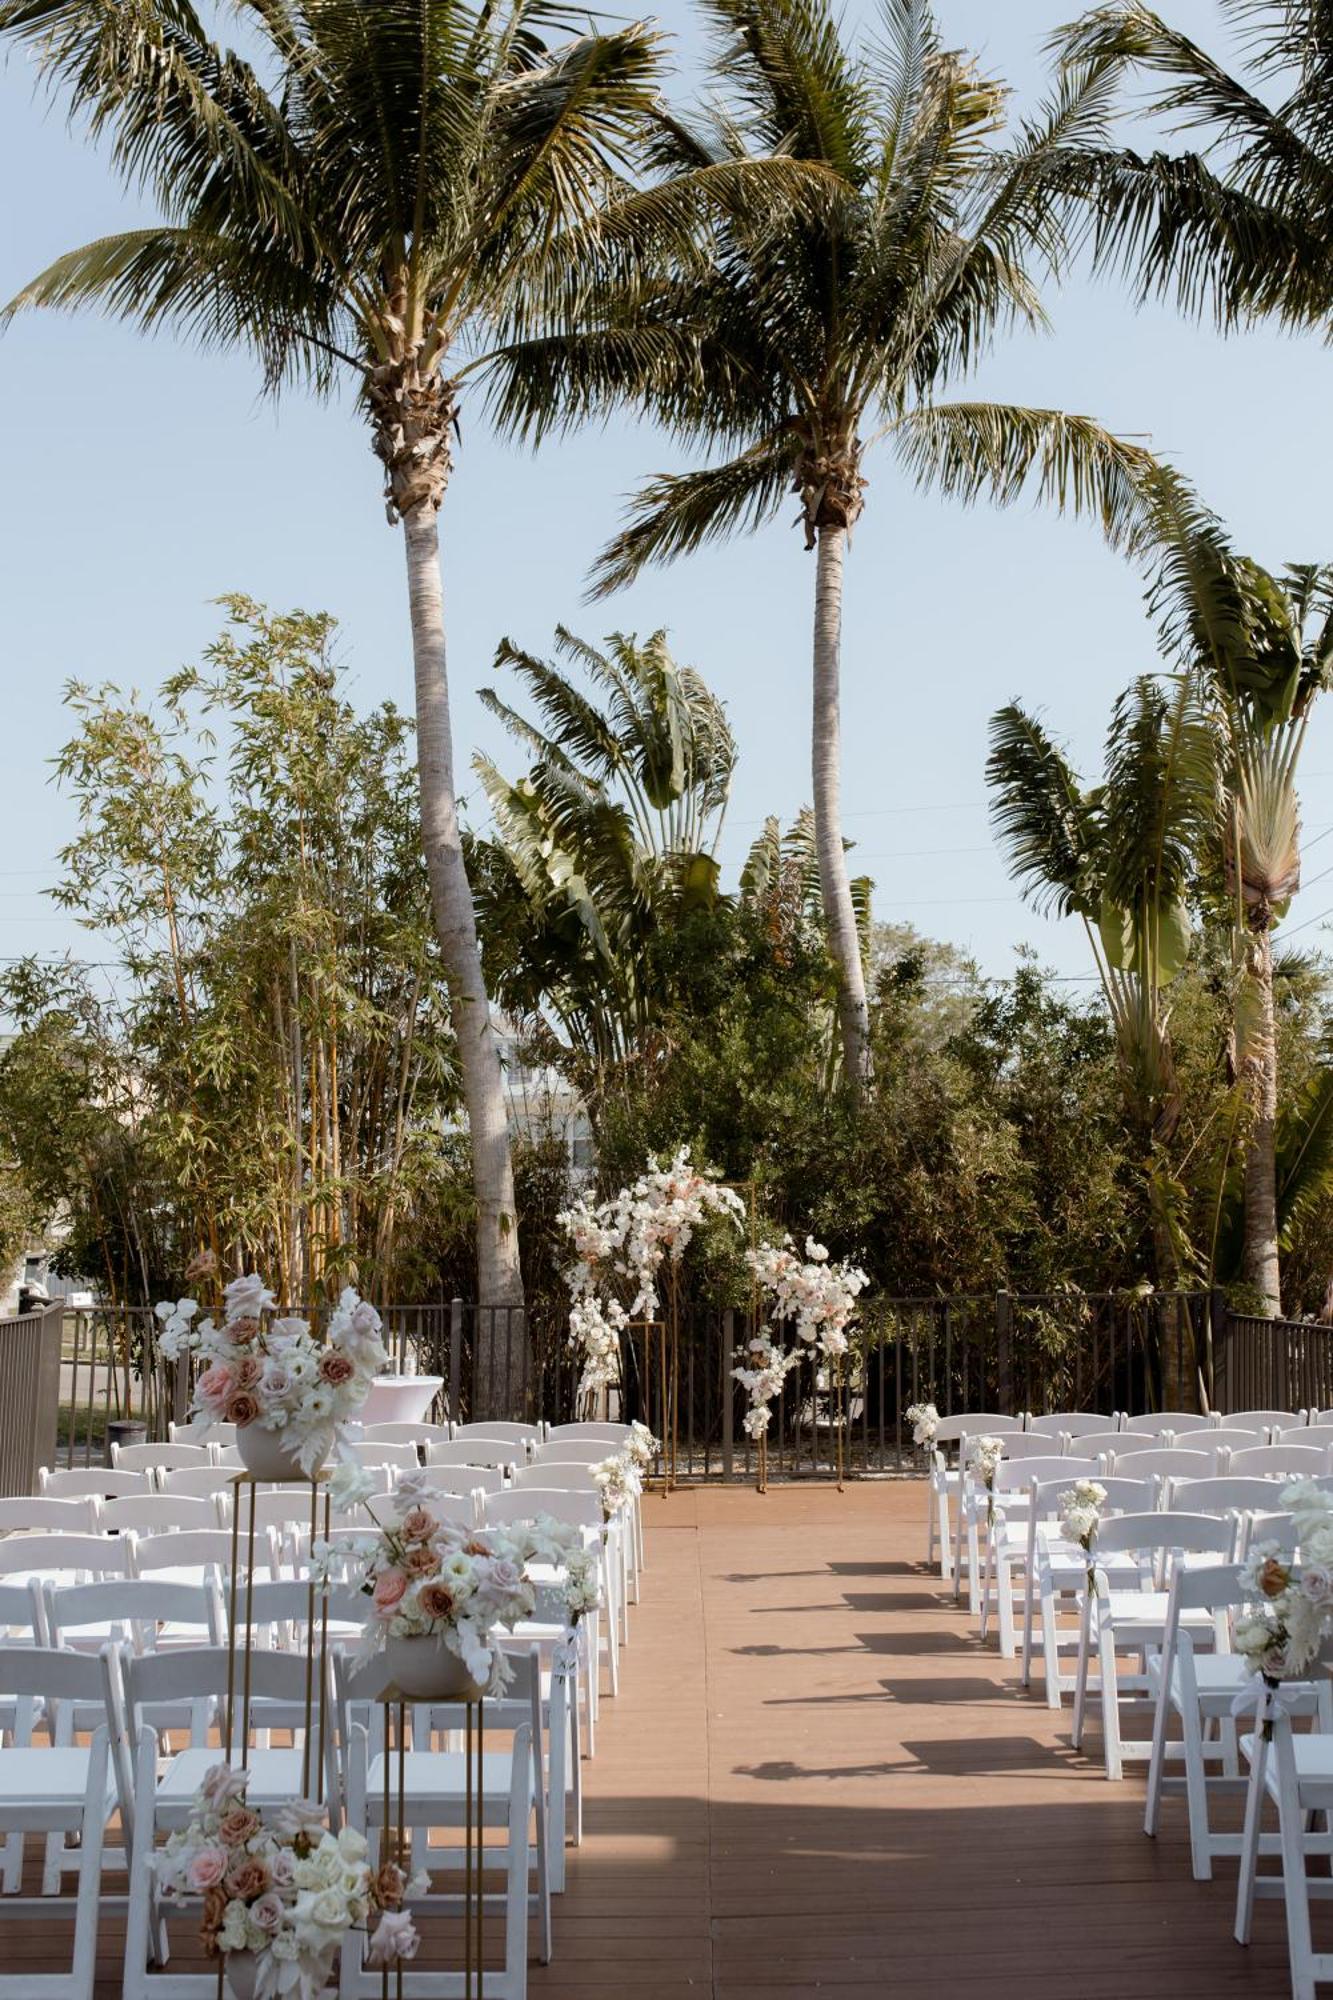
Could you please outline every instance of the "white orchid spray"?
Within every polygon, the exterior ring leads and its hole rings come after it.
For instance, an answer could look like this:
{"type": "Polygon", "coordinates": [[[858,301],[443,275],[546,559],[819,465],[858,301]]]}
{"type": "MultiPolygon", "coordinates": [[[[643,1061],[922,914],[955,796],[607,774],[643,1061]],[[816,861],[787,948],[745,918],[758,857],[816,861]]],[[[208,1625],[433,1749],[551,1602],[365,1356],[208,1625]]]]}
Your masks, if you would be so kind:
{"type": "Polygon", "coordinates": [[[780,1246],[766,1243],[747,1253],[747,1261],[762,1289],[772,1296],[774,1321],[792,1322],[798,1340],[816,1348],[826,1359],[837,1359],[848,1351],[847,1327],[856,1316],[858,1297],[869,1281],[864,1271],[854,1265],[831,1262],[826,1246],[807,1236],[804,1259],[798,1255],[790,1236],[780,1246]]]}
{"type": "Polygon", "coordinates": [[[635,1419],[631,1424],[625,1448],[641,1478],[646,1477],[656,1461],[661,1449],[661,1440],[656,1437],[648,1426],[635,1419]]]}
{"type": "Polygon", "coordinates": [[[556,1218],[571,1240],[574,1256],[564,1275],[572,1300],[569,1328],[570,1345],[583,1360],[580,1397],[619,1383],[621,1334],[630,1320],[656,1318],[660,1305],[658,1283],[663,1265],[678,1266],[695,1234],[710,1216],[720,1216],[739,1226],[745,1218],[744,1206],[737,1194],[691,1163],[688,1147],[681,1147],[665,1167],[653,1156],[642,1176],[600,1204],[582,1196],[556,1218]],[[632,1291],[628,1307],[615,1296],[617,1288],[632,1291]]]}
{"type": "Polygon", "coordinates": [[[912,1427],[913,1444],[920,1449],[933,1446],[941,1417],[933,1402],[909,1404],[904,1414],[906,1422],[912,1427]]]}
{"type": "Polygon", "coordinates": [[[748,1407],[742,1422],[746,1435],[757,1441],[767,1433],[771,1422],[771,1405],[781,1393],[787,1375],[799,1362],[799,1352],[782,1350],[768,1332],[762,1329],[734,1351],[736,1364],[731,1374],[746,1392],[748,1407]]]}

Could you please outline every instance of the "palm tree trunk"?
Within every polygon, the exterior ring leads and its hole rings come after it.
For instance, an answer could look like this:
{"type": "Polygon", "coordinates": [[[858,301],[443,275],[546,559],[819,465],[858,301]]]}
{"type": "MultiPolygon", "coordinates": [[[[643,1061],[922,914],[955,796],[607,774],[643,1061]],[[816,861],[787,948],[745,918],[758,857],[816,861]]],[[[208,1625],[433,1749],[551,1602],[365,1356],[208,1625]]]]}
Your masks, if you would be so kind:
{"type": "Polygon", "coordinates": [[[1256,1019],[1247,1040],[1245,1063],[1253,1115],[1244,1165],[1244,1228],[1243,1269],[1245,1281],[1261,1302],[1263,1315],[1277,1318],[1281,1313],[1276,1177],[1277,1071],[1271,933],[1266,926],[1250,935],[1247,970],[1253,983],[1256,1019]]]}
{"type": "MultiPolygon", "coordinates": [[[[507,1116],[500,1060],[482,973],[473,903],[460,839],[455,792],[436,512],[428,500],[403,513],[414,656],[418,760],[423,837],[436,927],[440,941],[469,1126],[477,1219],[478,1304],[521,1309],[524,1305],[507,1116]]],[[[495,1385],[495,1394],[503,1399],[507,1388],[492,1363],[498,1357],[474,1353],[477,1380],[495,1385]]],[[[494,1324],[510,1315],[478,1314],[477,1342],[485,1324],[498,1347],[504,1338],[494,1324]]],[[[510,1350],[515,1368],[523,1369],[517,1336],[510,1350]]]]}
{"type": "Polygon", "coordinates": [[[837,968],[839,983],[838,1009],[846,1077],[854,1096],[861,1097],[870,1074],[869,1020],[864,973],[842,833],[840,803],[841,745],[840,716],[840,652],[843,575],[847,529],[827,522],[817,529],[817,562],[813,651],[813,796],[817,854],[829,947],[837,968]]]}

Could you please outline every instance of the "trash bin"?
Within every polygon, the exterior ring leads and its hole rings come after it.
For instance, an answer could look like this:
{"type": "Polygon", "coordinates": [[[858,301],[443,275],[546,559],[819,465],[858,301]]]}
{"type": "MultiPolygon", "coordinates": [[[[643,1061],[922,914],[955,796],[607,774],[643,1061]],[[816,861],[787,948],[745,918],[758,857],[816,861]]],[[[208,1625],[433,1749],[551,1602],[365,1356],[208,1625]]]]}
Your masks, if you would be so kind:
{"type": "Polygon", "coordinates": [[[141,1420],[124,1419],[108,1421],[106,1431],[105,1464],[111,1466],[113,1459],[112,1447],[136,1444],[147,1442],[148,1434],[147,1424],[141,1420]]]}

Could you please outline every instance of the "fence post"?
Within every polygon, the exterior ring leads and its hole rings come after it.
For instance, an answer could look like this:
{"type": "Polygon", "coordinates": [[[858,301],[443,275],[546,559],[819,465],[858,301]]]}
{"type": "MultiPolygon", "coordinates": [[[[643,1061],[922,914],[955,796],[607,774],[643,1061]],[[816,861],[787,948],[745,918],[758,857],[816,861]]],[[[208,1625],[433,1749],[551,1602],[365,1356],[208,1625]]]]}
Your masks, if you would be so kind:
{"type": "Polygon", "coordinates": [[[1209,1291],[1207,1302],[1211,1372],[1210,1392],[1213,1409],[1220,1414],[1229,1414],[1233,1404],[1229,1375],[1229,1317],[1225,1292],[1218,1286],[1209,1291]]]}
{"type": "Polygon", "coordinates": [[[735,1343],[734,1326],[734,1309],[726,1308],[723,1313],[723,1331],[721,1355],[721,1400],[720,1423],[722,1467],[723,1482],[732,1482],[734,1467],[734,1397],[730,1372],[735,1343]]]}
{"type": "Polygon", "coordinates": [[[996,1294],[995,1312],[997,1383],[997,1397],[1000,1414],[1010,1416],[1016,1415],[1013,1404],[1012,1345],[1013,1317],[1013,1297],[1008,1291],[1001,1290],[996,1294]]]}
{"type": "Polygon", "coordinates": [[[461,1420],[463,1301],[456,1297],[450,1301],[450,1327],[448,1365],[449,1388],[448,1393],[449,1417],[456,1422],[461,1420]]]}

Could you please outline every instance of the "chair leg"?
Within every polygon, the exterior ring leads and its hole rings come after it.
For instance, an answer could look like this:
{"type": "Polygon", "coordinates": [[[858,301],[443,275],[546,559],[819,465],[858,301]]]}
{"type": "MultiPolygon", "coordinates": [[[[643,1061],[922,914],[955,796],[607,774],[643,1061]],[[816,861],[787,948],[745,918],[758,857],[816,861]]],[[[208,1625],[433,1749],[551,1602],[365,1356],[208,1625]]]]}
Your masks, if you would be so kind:
{"type": "Polygon", "coordinates": [[[94,1736],[89,1765],[88,1788],[82,1822],[74,1932],[71,1989],[74,2000],[92,2000],[96,1970],[98,1917],[104,1832],[108,1742],[105,1728],[99,1728],[94,1736]]]}
{"type": "Polygon", "coordinates": [[[1292,2000],[1315,2000],[1316,1989],[1301,1811],[1289,1721],[1281,1717],[1275,1722],[1273,1748],[1278,1776],[1279,1839],[1281,1848],[1292,1993],[1292,2000]]]}
{"type": "Polygon", "coordinates": [[[1192,1712],[1183,1715],[1185,1777],[1193,1875],[1197,1881],[1212,1880],[1212,1853],[1206,1773],[1198,1712],[1196,1706],[1192,1712]]]}
{"type": "Polygon", "coordinates": [[[954,1575],[952,1524],[950,1520],[948,1488],[941,1485],[936,1496],[940,1558],[940,1572],[942,1581],[952,1582],[954,1575]]]}
{"type": "Polygon", "coordinates": [[[933,1566],[935,1554],[936,1538],[936,1492],[933,1476],[928,1482],[926,1497],[927,1504],[926,1508],[927,1548],[925,1560],[927,1569],[933,1566]]]}
{"type": "Polygon", "coordinates": [[[545,1776],[542,1766],[542,1751],[539,1737],[534,1740],[531,1756],[536,1828],[536,1841],[538,1925],[538,1954],[541,1964],[550,1964],[552,1955],[551,1908],[551,1832],[545,1776]]]}
{"type": "Polygon", "coordinates": [[[980,1598],[980,1615],[979,1622],[981,1640],[986,1641],[989,1635],[989,1615],[992,1598],[992,1591],[995,1586],[995,1540],[992,1534],[987,1541],[986,1556],[980,1598]]]}
{"type": "Polygon", "coordinates": [[[1071,1741],[1074,1749],[1081,1750],[1084,1731],[1090,1642],[1091,1595],[1087,1594],[1081,1609],[1078,1658],[1075,1679],[1071,1741]]]}
{"type": "Polygon", "coordinates": [[[1048,1577],[1042,1581],[1040,1604],[1046,1703],[1049,1709],[1060,1710],[1063,1700],[1059,1645],[1059,1632],[1057,1596],[1051,1581],[1048,1577]]]}
{"type": "Polygon", "coordinates": [[[1147,1776],[1143,1830],[1148,1837],[1155,1837],[1159,1829],[1166,1745],[1166,1737],[1169,1703],[1165,1675],[1155,1710],[1147,1776]]]}
{"type": "Polygon", "coordinates": [[[516,1754],[511,1792],[507,1844],[505,1975],[515,2000],[525,2000],[527,1956],[529,1854],[529,1814],[531,1809],[527,1758],[516,1754]]]}
{"type": "Polygon", "coordinates": [[[1237,1889],[1234,1935],[1237,1942],[1245,1946],[1250,1940],[1265,1787],[1265,1771],[1269,1747],[1264,1740],[1261,1728],[1256,1727],[1246,1801],[1237,1889]]]}
{"type": "Polygon", "coordinates": [[[1108,1780],[1119,1781],[1124,1777],[1119,1724],[1119,1700],[1114,1635],[1107,1620],[1102,1619],[1099,1630],[1099,1657],[1100,1689],[1104,1739],[1104,1759],[1108,1780]]]}
{"type": "Polygon", "coordinates": [[[1013,1607],[1013,1570],[1008,1555],[1000,1554],[996,1558],[995,1577],[997,1596],[997,1618],[1000,1655],[1012,1661],[1016,1652],[1013,1607]]]}
{"type": "Polygon", "coordinates": [[[152,1901],[152,1874],[149,1863],[154,1843],[156,1764],[156,1737],[150,1727],[141,1728],[135,1775],[136,1808],[133,1840],[129,1864],[129,1890],[123,1970],[123,1993],[126,2000],[142,2000],[146,1987],[150,1955],[160,1960],[162,1953],[152,1951],[153,1916],[152,1901]]]}

